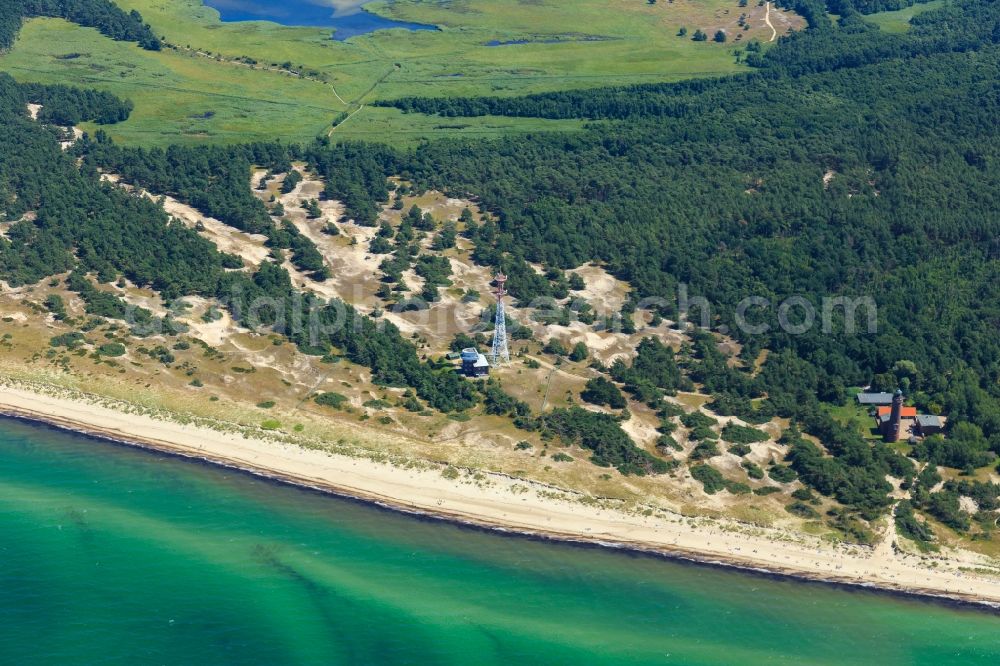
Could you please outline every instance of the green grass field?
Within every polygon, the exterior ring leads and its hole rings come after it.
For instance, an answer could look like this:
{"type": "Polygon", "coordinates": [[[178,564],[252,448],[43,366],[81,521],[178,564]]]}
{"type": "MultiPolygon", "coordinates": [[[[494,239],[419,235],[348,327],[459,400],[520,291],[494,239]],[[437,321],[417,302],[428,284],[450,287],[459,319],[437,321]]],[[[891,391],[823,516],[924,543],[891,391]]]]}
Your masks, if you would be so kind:
{"type": "MultiPolygon", "coordinates": [[[[136,102],[130,120],[104,129],[117,141],[142,145],[189,144],[207,142],[237,142],[277,138],[303,142],[330,131],[334,119],[351,108],[338,99],[330,85],[277,72],[254,70],[242,65],[175,51],[147,52],[131,44],[107,40],[95,30],[80,28],[58,19],[34,19],[26,23],[15,49],[0,59],[0,68],[19,80],[85,86],[109,91],[136,102]]],[[[394,109],[365,107],[333,133],[339,139],[391,140],[403,146],[443,136],[465,135],[488,136],[517,132],[577,129],[578,122],[503,118],[444,119],[414,114],[405,115],[394,109]]],[[[83,129],[91,131],[97,128],[84,124],[83,129]]]]}
{"type": "Polygon", "coordinates": [[[866,16],[866,20],[879,26],[882,31],[890,33],[906,33],[910,27],[910,19],[914,16],[929,10],[939,8],[944,4],[944,0],[933,0],[922,4],[915,4],[901,10],[882,12],[866,16]]]}
{"type": "Polygon", "coordinates": [[[132,142],[156,144],[208,138],[223,141],[278,136],[306,138],[317,135],[345,105],[339,104],[327,87],[276,73],[253,71],[248,68],[169,52],[149,52],[130,44],[106,39],[95,30],[80,28],[62,20],[36,19],[27,22],[13,51],[0,60],[0,67],[20,80],[79,85],[103,89],[133,100],[137,106],[128,122],[107,128],[113,136],[132,142]]]}
{"type": "Polygon", "coordinates": [[[873,433],[874,421],[870,415],[868,409],[859,405],[853,398],[855,390],[850,391],[852,398],[842,405],[830,405],[826,406],[826,410],[829,414],[843,425],[847,425],[853,422],[857,424],[859,434],[866,439],[873,440],[881,439],[878,435],[873,433]]]}
{"type": "MultiPolygon", "coordinates": [[[[267,22],[221,23],[217,12],[194,0],[116,0],[124,9],[137,9],[171,47],[156,54],[106,39],[95,31],[52,19],[29,19],[12,51],[0,57],[0,68],[20,80],[87,85],[132,99],[137,107],[131,120],[111,128],[112,137],[131,144],[154,145],[277,138],[301,141],[329,132],[335,118],[358,111],[332,134],[337,139],[387,140],[406,145],[443,136],[493,136],[511,133],[577,129],[580,123],[506,118],[441,119],[370,107],[370,102],[411,95],[430,96],[506,95],[721,75],[741,70],[733,52],[754,38],[766,39],[771,33],[757,16],[763,8],[738,8],[738,0],[678,0],[650,5],[644,0],[459,0],[448,2],[405,0],[377,3],[368,7],[393,18],[437,25],[440,31],[383,31],[336,43],[325,29],[287,27],[267,22]],[[699,42],[676,35],[680,26],[712,33],[722,27],[732,36],[729,43],[699,42]],[[485,45],[490,41],[528,40],[533,43],[492,47],[485,45]],[[736,25],[741,13],[751,14],[746,32],[736,25]],[[302,77],[279,71],[284,64],[308,74],[302,77]],[[252,59],[253,67],[237,59],[252,59]]],[[[787,15],[794,27],[802,22],[797,16],[787,15]]]]}

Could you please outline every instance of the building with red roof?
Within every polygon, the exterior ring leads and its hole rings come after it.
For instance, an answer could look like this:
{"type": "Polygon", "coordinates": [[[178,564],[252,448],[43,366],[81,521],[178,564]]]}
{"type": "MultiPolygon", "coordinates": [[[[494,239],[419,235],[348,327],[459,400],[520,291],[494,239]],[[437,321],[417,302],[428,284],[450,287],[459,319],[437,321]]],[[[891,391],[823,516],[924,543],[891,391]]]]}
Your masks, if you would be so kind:
{"type": "Polygon", "coordinates": [[[874,414],[876,427],[887,442],[896,442],[904,438],[922,437],[932,434],[942,432],[944,427],[944,418],[939,416],[918,414],[916,407],[903,406],[903,395],[901,390],[897,390],[893,396],[890,406],[878,406],[874,414]]]}

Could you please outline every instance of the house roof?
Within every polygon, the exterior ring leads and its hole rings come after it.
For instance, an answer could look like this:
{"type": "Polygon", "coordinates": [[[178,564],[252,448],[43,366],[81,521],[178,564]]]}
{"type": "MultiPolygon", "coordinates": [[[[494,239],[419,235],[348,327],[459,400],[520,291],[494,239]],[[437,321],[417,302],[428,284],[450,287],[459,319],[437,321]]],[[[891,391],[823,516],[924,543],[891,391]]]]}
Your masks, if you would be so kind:
{"type": "Polygon", "coordinates": [[[890,405],[894,397],[892,393],[858,393],[857,398],[858,402],[863,405],[890,405]]]}
{"type": "Polygon", "coordinates": [[[486,368],[490,367],[488,360],[485,355],[480,353],[473,367],[479,368],[486,367],[486,368]]]}
{"type": "MultiPolygon", "coordinates": [[[[916,407],[909,407],[903,406],[901,409],[901,418],[916,418],[917,414],[916,407]]],[[[877,413],[879,417],[891,415],[891,407],[878,407],[877,413]]]]}
{"type": "MultiPolygon", "coordinates": [[[[915,417],[901,416],[901,423],[904,428],[910,428],[914,426],[916,421],[915,417]]],[[[877,417],[878,424],[879,426],[891,423],[891,414],[886,414],[877,417]]]]}
{"type": "Polygon", "coordinates": [[[916,419],[919,426],[924,427],[942,427],[943,423],[940,417],[935,415],[922,415],[917,415],[916,419]]]}

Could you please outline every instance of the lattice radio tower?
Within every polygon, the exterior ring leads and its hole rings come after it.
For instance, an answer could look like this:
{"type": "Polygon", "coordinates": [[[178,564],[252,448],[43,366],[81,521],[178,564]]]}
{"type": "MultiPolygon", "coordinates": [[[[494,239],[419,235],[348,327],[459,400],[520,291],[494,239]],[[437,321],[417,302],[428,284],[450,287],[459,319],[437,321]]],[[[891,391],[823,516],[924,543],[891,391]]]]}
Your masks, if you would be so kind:
{"type": "Polygon", "coordinates": [[[495,325],[490,360],[493,365],[509,364],[510,358],[506,325],[506,318],[504,298],[507,294],[505,287],[507,276],[500,272],[493,278],[496,286],[493,292],[496,298],[496,306],[495,325]]]}

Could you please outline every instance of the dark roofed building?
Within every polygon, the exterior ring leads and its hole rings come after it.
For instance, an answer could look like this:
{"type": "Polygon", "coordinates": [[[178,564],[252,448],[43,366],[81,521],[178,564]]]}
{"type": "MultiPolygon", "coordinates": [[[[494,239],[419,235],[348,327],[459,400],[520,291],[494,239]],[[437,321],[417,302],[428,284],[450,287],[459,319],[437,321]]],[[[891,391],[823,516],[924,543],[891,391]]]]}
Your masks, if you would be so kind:
{"type": "Polygon", "coordinates": [[[867,406],[891,406],[893,399],[893,393],[875,393],[863,392],[857,394],[857,399],[859,404],[867,406]]]}
{"type": "Polygon", "coordinates": [[[460,354],[462,365],[462,373],[469,377],[480,377],[487,376],[490,370],[490,366],[487,357],[474,348],[465,348],[460,354]]]}
{"type": "Polygon", "coordinates": [[[935,415],[925,415],[921,414],[916,417],[915,427],[919,435],[924,437],[942,432],[944,428],[944,422],[943,418],[935,415]]]}

